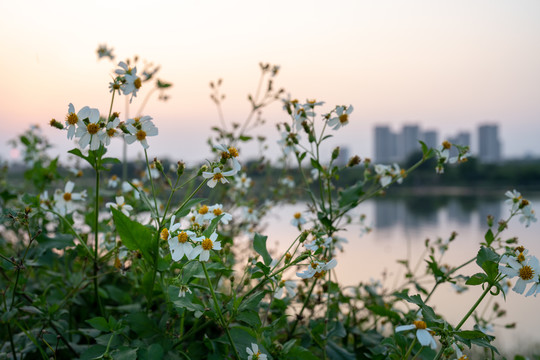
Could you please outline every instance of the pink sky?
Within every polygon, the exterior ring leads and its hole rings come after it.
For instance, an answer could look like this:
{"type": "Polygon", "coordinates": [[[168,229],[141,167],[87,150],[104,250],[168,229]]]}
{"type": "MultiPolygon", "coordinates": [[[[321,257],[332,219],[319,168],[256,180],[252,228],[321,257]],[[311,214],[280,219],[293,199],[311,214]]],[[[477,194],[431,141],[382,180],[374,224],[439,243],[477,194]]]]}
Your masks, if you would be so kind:
{"type": "MultiPolygon", "coordinates": [[[[471,1],[375,1],[254,1],[158,2],[154,5],[140,1],[98,1],[90,3],[67,1],[44,2],[38,1],[0,3],[0,65],[3,71],[0,93],[0,117],[3,127],[0,137],[1,158],[8,159],[10,151],[7,142],[32,124],[40,123],[59,154],[73,147],[64,134],[49,128],[47,124],[51,118],[64,119],[70,101],[78,108],[87,105],[107,113],[110,99],[107,87],[114,65],[105,61],[98,62],[94,51],[101,42],[113,47],[118,61],[136,54],[162,66],[159,77],[174,83],[168,103],[150,101],[146,114],[153,116],[160,131],[159,139],[150,139],[150,156],[168,155],[188,161],[204,159],[209,153],[205,143],[209,127],[218,123],[216,110],[209,98],[209,81],[223,78],[227,99],[224,106],[226,120],[241,120],[249,110],[246,96],[256,88],[259,61],[282,65],[277,84],[299,99],[313,98],[326,101],[325,111],[336,105],[354,105],[355,111],[346,130],[336,133],[332,144],[346,145],[361,157],[373,155],[372,133],[374,124],[388,124],[396,129],[407,123],[419,123],[423,128],[438,129],[441,137],[451,136],[462,130],[471,131],[475,142],[477,125],[485,121],[499,122],[504,156],[511,157],[531,153],[539,155],[540,115],[540,33],[540,2],[532,0],[515,2],[471,1]]],[[[265,113],[269,124],[263,131],[271,140],[271,152],[277,152],[275,141],[279,136],[273,124],[288,119],[277,103],[265,113]]],[[[123,111],[123,99],[114,110],[123,111]]]]}

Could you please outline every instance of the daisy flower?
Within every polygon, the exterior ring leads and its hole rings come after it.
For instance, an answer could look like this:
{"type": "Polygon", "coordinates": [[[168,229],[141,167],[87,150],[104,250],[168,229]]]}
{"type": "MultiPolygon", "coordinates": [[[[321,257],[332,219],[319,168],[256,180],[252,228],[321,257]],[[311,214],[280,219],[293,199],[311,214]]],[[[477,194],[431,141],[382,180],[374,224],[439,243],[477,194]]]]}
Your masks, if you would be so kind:
{"type": "Polygon", "coordinates": [[[138,127],[137,127],[132,124],[127,124],[126,127],[130,134],[125,136],[126,143],[131,144],[136,140],[140,142],[144,149],[147,149],[149,146],[147,140],[146,141],[147,136],[154,136],[158,135],[158,128],[150,121],[141,122],[138,127]]]}
{"type": "Polygon", "coordinates": [[[522,197],[522,196],[518,191],[514,189],[514,190],[505,192],[505,196],[509,198],[505,201],[505,205],[513,207],[512,208],[512,212],[514,212],[519,209],[521,203],[522,197]]]}
{"type": "Polygon", "coordinates": [[[354,109],[352,105],[349,105],[349,107],[341,106],[337,106],[336,109],[336,114],[337,116],[328,120],[328,126],[333,127],[334,130],[338,130],[339,128],[348,124],[349,120],[349,116],[352,112],[354,109]]]}
{"type": "Polygon", "coordinates": [[[78,124],[80,119],[84,119],[89,117],[90,107],[86,106],[79,110],[79,112],[75,115],[75,108],[71,102],[68,106],[68,113],[66,116],[65,124],[68,132],[67,138],[72,139],[75,134],[76,130],[78,124]]]}
{"type": "Polygon", "coordinates": [[[214,168],[212,172],[203,172],[202,174],[203,178],[208,179],[210,179],[207,184],[210,188],[214,188],[218,182],[225,184],[229,182],[226,178],[226,176],[233,176],[237,172],[233,170],[222,172],[221,168],[217,167],[215,168],[214,168]]]}
{"type": "Polygon", "coordinates": [[[248,353],[248,360],[267,360],[267,355],[262,353],[259,349],[257,344],[251,343],[251,348],[249,347],[246,348],[246,352],[248,353]]]}
{"type": "Polygon", "coordinates": [[[289,280],[281,280],[277,285],[274,295],[277,298],[287,297],[288,296],[292,298],[296,295],[296,289],[297,285],[295,281],[289,280]]]}
{"type": "Polygon", "coordinates": [[[221,245],[220,241],[216,241],[218,236],[216,232],[214,232],[208,237],[203,236],[192,239],[202,244],[196,246],[193,250],[188,256],[188,259],[192,260],[199,256],[199,261],[208,261],[210,256],[210,250],[221,250],[221,245]]]}
{"type": "Polygon", "coordinates": [[[499,266],[499,271],[504,274],[509,278],[518,277],[518,279],[512,290],[522,295],[527,284],[534,281],[538,277],[539,271],[539,261],[535,256],[521,254],[516,257],[502,257],[499,266]]]}
{"type": "Polygon", "coordinates": [[[313,260],[305,271],[301,273],[299,272],[296,273],[297,276],[303,279],[306,279],[314,277],[316,278],[320,278],[324,276],[328,270],[332,269],[337,265],[337,261],[335,258],[327,262],[322,262],[315,260],[313,260]]]}
{"type": "Polygon", "coordinates": [[[207,218],[210,220],[221,215],[223,215],[220,220],[220,222],[226,225],[232,220],[232,215],[223,211],[223,205],[221,204],[216,204],[210,207],[209,208],[209,214],[212,214],[207,218]]]}
{"type": "Polygon", "coordinates": [[[429,346],[433,350],[437,348],[437,345],[433,337],[430,332],[431,331],[427,326],[425,322],[421,320],[417,320],[412,323],[414,324],[397,326],[394,332],[398,332],[416,329],[416,336],[419,342],[423,346],[429,346]]]}
{"type": "Polygon", "coordinates": [[[293,219],[291,220],[291,224],[296,227],[300,227],[307,222],[306,219],[303,218],[301,213],[299,212],[298,212],[293,215],[293,219]]]}
{"type": "Polygon", "coordinates": [[[187,285],[182,285],[180,286],[179,295],[177,296],[181,297],[185,297],[187,292],[191,294],[192,292],[187,285]]]}
{"type": "Polygon", "coordinates": [[[172,258],[174,261],[178,261],[182,259],[184,255],[190,258],[190,255],[194,247],[188,242],[190,238],[196,235],[196,234],[190,231],[180,231],[174,236],[170,235],[173,231],[174,233],[176,229],[172,229],[169,233],[169,237],[168,242],[171,253],[172,258]]]}
{"type": "Polygon", "coordinates": [[[91,107],[88,111],[88,124],[84,124],[86,123],[80,117],[78,121],[78,126],[75,133],[75,137],[80,138],[79,144],[82,149],[86,148],[86,146],[90,145],[90,150],[98,150],[101,144],[102,130],[99,123],[100,121],[100,117],[99,110],[91,107]]]}
{"type": "Polygon", "coordinates": [[[66,184],[63,193],[61,190],[57,189],[54,195],[55,207],[57,211],[62,215],[68,214],[72,212],[76,209],[77,205],[73,201],[84,200],[86,197],[86,189],[79,193],[73,193],[74,183],[69,180],[66,184]]]}
{"type": "Polygon", "coordinates": [[[537,220],[536,215],[535,217],[535,212],[530,204],[528,204],[522,208],[522,214],[519,219],[520,223],[525,223],[525,226],[528,227],[530,226],[531,222],[536,222],[537,220]]]}
{"type": "Polygon", "coordinates": [[[115,201],[116,199],[116,203],[110,202],[106,203],[106,207],[110,208],[114,208],[121,211],[124,215],[129,216],[129,211],[130,211],[134,210],[132,206],[128,204],[125,204],[125,201],[123,196],[116,196],[115,201]]]}
{"type": "Polygon", "coordinates": [[[239,154],[238,150],[234,147],[230,146],[231,147],[226,147],[225,145],[221,144],[214,146],[214,148],[222,152],[221,153],[222,158],[227,159],[231,159],[233,163],[233,169],[236,173],[237,172],[241,170],[241,166],[237,158],[239,154]]]}
{"type": "Polygon", "coordinates": [[[101,140],[104,144],[106,146],[110,145],[111,139],[115,137],[118,137],[120,132],[117,128],[120,122],[120,118],[115,118],[114,120],[109,122],[106,126],[105,130],[101,134],[101,140]]]}

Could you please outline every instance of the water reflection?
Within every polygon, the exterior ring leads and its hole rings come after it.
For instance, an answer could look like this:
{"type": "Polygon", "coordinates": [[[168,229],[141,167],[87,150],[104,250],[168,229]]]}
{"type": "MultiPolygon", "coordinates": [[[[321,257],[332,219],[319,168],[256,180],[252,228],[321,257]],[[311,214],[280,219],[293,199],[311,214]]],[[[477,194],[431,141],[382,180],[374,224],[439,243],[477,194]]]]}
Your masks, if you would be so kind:
{"type": "Polygon", "coordinates": [[[374,226],[378,229],[387,229],[398,226],[402,226],[409,229],[417,229],[428,226],[438,226],[442,222],[451,222],[460,225],[469,226],[476,213],[480,226],[485,226],[487,216],[491,214],[497,222],[501,217],[502,213],[501,200],[498,198],[476,197],[438,197],[434,196],[412,197],[388,198],[381,198],[374,201],[374,226]],[[446,214],[445,218],[442,214],[446,214]]]}

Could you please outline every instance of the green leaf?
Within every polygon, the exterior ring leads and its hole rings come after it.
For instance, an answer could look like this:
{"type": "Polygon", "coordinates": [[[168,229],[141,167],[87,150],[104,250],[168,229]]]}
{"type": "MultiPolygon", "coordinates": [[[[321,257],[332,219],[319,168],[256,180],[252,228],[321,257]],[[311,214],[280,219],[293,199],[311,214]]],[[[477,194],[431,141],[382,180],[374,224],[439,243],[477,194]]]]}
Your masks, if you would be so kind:
{"type": "Polygon", "coordinates": [[[490,246],[493,241],[494,241],[494,237],[493,233],[491,229],[488,229],[488,230],[485,235],[485,239],[488,247],[489,246],[490,246]]]}
{"type": "Polygon", "coordinates": [[[315,169],[317,169],[321,172],[323,172],[323,169],[319,162],[315,159],[312,158],[310,159],[312,167],[315,169]]]}
{"type": "Polygon", "coordinates": [[[455,333],[457,335],[465,339],[472,339],[483,338],[487,338],[486,334],[478,330],[468,330],[464,331],[459,331],[455,333]]]}
{"type": "Polygon", "coordinates": [[[267,240],[267,236],[259,235],[261,234],[256,233],[254,237],[253,246],[255,251],[263,257],[264,262],[267,266],[271,263],[272,259],[269,253],[268,252],[266,245],[267,240]]]}
{"type": "Polygon", "coordinates": [[[260,301],[264,298],[265,294],[265,292],[264,291],[260,291],[255,293],[241,303],[238,309],[241,311],[246,310],[252,310],[256,311],[259,309],[260,305],[260,301]]]}
{"type": "Polygon", "coordinates": [[[152,242],[154,241],[153,234],[153,230],[137,222],[132,220],[117,209],[111,207],[112,212],[115,225],[118,233],[124,246],[131,250],[140,251],[145,259],[151,263],[154,263],[152,242]]]}
{"type": "Polygon", "coordinates": [[[482,264],[486,261],[492,261],[498,263],[499,259],[500,258],[498,254],[494,252],[491,248],[484,247],[482,246],[478,252],[477,254],[477,258],[476,262],[479,266],[483,268],[482,264]]]}
{"type": "Polygon", "coordinates": [[[203,232],[203,236],[208,237],[206,238],[210,237],[213,232],[217,230],[216,229],[218,225],[220,220],[224,215],[225,214],[222,214],[212,220],[210,224],[207,229],[203,232]]]}
{"type": "Polygon", "coordinates": [[[319,357],[315,356],[312,352],[305,348],[300,346],[294,346],[287,354],[287,359],[290,360],[319,360],[319,357]]]}
{"type": "Polygon", "coordinates": [[[356,358],[355,354],[349,352],[338,345],[334,342],[332,341],[328,341],[326,348],[327,353],[329,358],[332,359],[352,360],[356,359],[356,358]]]}
{"type": "Polygon", "coordinates": [[[130,359],[134,359],[136,358],[140,360],[159,360],[163,358],[164,356],[164,351],[163,347],[159,344],[157,343],[153,343],[147,348],[143,348],[139,349],[138,353],[138,357],[133,357],[130,359]]]}
{"type": "Polygon", "coordinates": [[[344,208],[352,206],[356,204],[364,193],[363,190],[363,182],[359,181],[354,185],[350,187],[345,190],[339,192],[339,196],[338,203],[339,207],[344,208]]]}
{"type": "Polygon", "coordinates": [[[110,331],[110,327],[108,322],[105,318],[101,317],[96,317],[85,321],[88,323],[94,328],[103,332],[107,332],[110,331]]]}
{"type": "Polygon", "coordinates": [[[248,311],[244,311],[240,312],[236,318],[236,320],[244,322],[252,328],[257,328],[261,326],[261,321],[258,312],[253,310],[246,310],[248,311]]]}
{"type": "Polygon", "coordinates": [[[75,246],[73,240],[73,236],[65,234],[56,234],[55,237],[48,237],[45,233],[41,233],[36,239],[40,246],[40,248],[46,249],[50,249],[54,248],[59,249],[65,249],[66,247],[75,246]]]}
{"type": "Polygon", "coordinates": [[[396,322],[400,320],[400,316],[395,312],[391,310],[384,306],[376,305],[370,305],[365,307],[374,313],[374,314],[392,319],[396,321],[396,322]]]}
{"type": "Polygon", "coordinates": [[[481,273],[477,273],[472,276],[466,281],[466,285],[478,285],[482,284],[487,281],[487,277],[485,274],[481,273]]]}
{"type": "MultiPolygon", "coordinates": [[[[125,346],[123,346],[118,349],[111,352],[111,355],[114,360],[130,360],[135,359],[137,358],[137,354],[138,348],[134,348],[125,346]]],[[[159,357],[155,357],[152,359],[160,359],[159,357]]]]}
{"type": "Polygon", "coordinates": [[[134,313],[127,315],[126,319],[129,325],[131,330],[132,330],[136,333],[143,338],[151,337],[160,334],[161,332],[159,328],[156,325],[146,314],[142,312],[137,312],[139,313],[134,313]]]}

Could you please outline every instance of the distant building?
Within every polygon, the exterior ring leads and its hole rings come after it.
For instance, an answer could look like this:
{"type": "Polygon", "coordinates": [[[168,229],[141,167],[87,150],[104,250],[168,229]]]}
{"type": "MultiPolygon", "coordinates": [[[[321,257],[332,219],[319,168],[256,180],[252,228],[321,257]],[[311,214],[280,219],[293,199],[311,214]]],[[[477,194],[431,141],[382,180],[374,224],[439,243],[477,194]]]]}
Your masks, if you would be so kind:
{"type": "Polygon", "coordinates": [[[426,131],[422,133],[422,135],[421,140],[430,148],[435,148],[440,145],[439,143],[437,131],[433,130],[429,130],[431,131],[426,131]]]}
{"type": "MultiPolygon", "coordinates": [[[[463,146],[471,146],[471,136],[469,132],[459,132],[456,136],[452,137],[449,138],[448,141],[453,144],[463,146]]],[[[458,149],[456,147],[452,147],[450,150],[450,157],[454,157],[458,155],[459,153],[458,149]]]]}
{"type": "Polygon", "coordinates": [[[375,162],[380,163],[389,163],[395,161],[397,140],[395,135],[388,126],[375,126],[375,162]]]}
{"type": "Polygon", "coordinates": [[[402,140],[403,138],[402,147],[400,152],[403,157],[399,161],[404,161],[413,153],[422,149],[419,143],[420,137],[420,133],[419,126],[415,125],[405,125],[402,130],[402,140]]]}
{"type": "Polygon", "coordinates": [[[498,135],[498,125],[494,124],[488,124],[479,126],[478,131],[479,150],[478,154],[478,158],[480,162],[485,163],[498,163],[501,159],[501,144],[498,135]]]}

